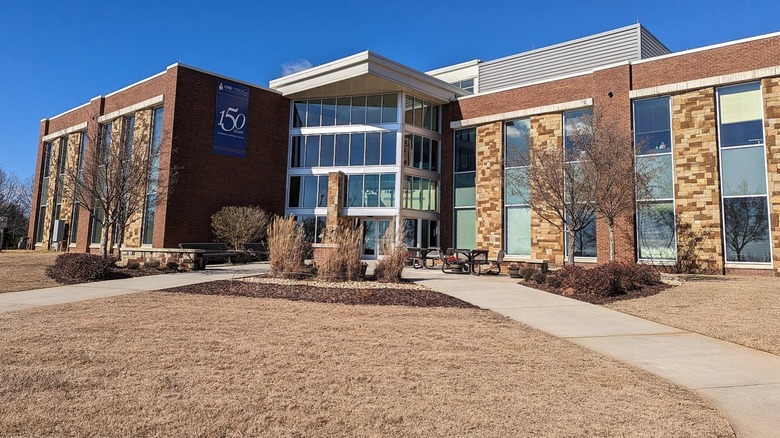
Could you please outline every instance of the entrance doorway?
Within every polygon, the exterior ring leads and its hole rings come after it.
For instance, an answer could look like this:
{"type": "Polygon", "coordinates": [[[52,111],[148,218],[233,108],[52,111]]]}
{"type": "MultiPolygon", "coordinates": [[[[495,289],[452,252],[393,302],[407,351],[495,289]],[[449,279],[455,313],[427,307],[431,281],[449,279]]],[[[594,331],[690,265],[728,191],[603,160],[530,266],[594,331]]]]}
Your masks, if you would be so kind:
{"type": "Polygon", "coordinates": [[[386,231],[390,228],[391,220],[389,219],[360,219],[363,226],[362,253],[362,257],[365,259],[375,259],[379,256],[382,256],[385,245],[384,238],[386,231]]]}

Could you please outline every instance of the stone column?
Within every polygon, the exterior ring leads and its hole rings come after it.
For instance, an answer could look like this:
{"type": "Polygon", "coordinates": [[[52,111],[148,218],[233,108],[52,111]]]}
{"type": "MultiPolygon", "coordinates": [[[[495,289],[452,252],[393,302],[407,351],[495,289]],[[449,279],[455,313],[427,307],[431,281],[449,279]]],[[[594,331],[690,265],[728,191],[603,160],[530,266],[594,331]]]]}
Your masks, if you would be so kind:
{"type": "Polygon", "coordinates": [[[502,241],[503,233],[503,145],[502,122],[497,122],[477,127],[476,161],[477,165],[476,178],[476,246],[480,249],[488,249],[490,258],[496,258],[503,247],[502,241]]]}
{"type": "Polygon", "coordinates": [[[328,173],[327,211],[326,222],[327,233],[323,241],[327,243],[330,235],[338,230],[339,226],[343,224],[346,220],[341,216],[342,202],[344,195],[344,173],[340,171],[336,171],[328,173]]]}
{"type": "MultiPolygon", "coordinates": [[[[551,212],[544,217],[532,209],[530,213],[531,225],[531,257],[535,259],[545,259],[554,264],[563,264],[565,259],[564,240],[562,229],[551,224],[547,219],[560,223],[559,219],[551,212]]],[[[531,151],[533,155],[533,150],[538,148],[553,149],[563,154],[563,138],[562,113],[541,115],[532,117],[530,123],[531,151]]],[[[531,192],[531,202],[546,194],[531,192]]]]}
{"type": "Polygon", "coordinates": [[[775,275],[780,275],[780,78],[771,78],[762,80],[762,88],[764,93],[765,127],[768,180],[768,189],[770,208],[770,221],[773,258],[775,275]]]}

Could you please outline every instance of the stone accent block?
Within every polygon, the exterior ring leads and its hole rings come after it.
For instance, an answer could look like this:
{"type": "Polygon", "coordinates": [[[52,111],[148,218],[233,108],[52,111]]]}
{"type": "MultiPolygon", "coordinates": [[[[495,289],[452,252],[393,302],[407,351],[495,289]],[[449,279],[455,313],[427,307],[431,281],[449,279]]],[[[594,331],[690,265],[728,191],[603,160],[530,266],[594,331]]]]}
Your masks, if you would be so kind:
{"type": "MultiPolygon", "coordinates": [[[[535,259],[545,259],[554,264],[564,264],[564,238],[561,228],[560,220],[551,212],[540,215],[538,211],[531,210],[531,257],[535,259]],[[560,228],[550,223],[550,221],[560,224],[560,228]]],[[[562,151],[563,139],[562,114],[548,114],[532,117],[530,123],[530,133],[532,141],[532,151],[537,148],[554,149],[562,151]]],[[[531,192],[532,200],[546,194],[531,192]]]]}
{"type": "Polygon", "coordinates": [[[708,233],[709,237],[702,243],[699,254],[699,264],[702,271],[710,273],[723,273],[723,246],[720,232],[721,226],[720,190],[716,133],[717,122],[716,117],[715,92],[712,87],[672,96],[672,130],[674,138],[673,158],[674,162],[676,211],[682,221],[692,224],[692,231],[708,233]]]}
{"type": "Polygon", "coordinates": [[[476,176],[476,246],[480,249],[488,249],[490,258],[496,258],[503,247],[502,237],[503,233],[503,186],[502,182],[503,164],[503,145],[502,122],[496,122],[477,127],[476,161],[478,162],[476,176]]]}
{"type": "Polygon", "coordinates": [[[763,79],[762,84],[764,103],[766,153],[767,153],[768,190],[770,206],[770,216],[771,238],[773,249],[773,262],[775,275],[780,275],[780,78],[763,79]]]}

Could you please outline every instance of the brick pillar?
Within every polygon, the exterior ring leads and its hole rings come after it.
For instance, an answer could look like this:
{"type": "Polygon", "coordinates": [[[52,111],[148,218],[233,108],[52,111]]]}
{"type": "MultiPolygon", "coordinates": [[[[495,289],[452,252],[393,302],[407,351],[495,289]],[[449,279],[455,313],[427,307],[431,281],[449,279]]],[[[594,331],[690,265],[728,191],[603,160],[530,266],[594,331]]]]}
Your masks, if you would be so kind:
{"type": "MultiPolygon", "coordinates": [[[[709,236],[699,247],[698,264],[703,272],[723,273],[723,248],[721,234],[720,189],[719,185],[718,152],[716,137],[716,116],[715,93],[713,87],[672,96],[672,130],[674,137],[673,156],[674,160],[676,211],[683,223],[691,225],[694,232],[705,233],[709,236]]],[[[678,235],[678,253],[683,242],[678,235]]]]}
{"type": "Polygon", "coordinates": [[[342,201],[345,188],[343,186],[344,176],[343,172],[337,171],[328,173],[327,211],[326,222],[327,233],[324,237],[324,242],[328,242],[330,234],[334,233],[345,220],[341,214],[342,201]]]}
{"type": "MultiPolygon", "coordinates": [[[[562,231],[532,209],[531,214],[531,257],[537,259],[545,259],[554,264],[564,264],[564,236],[562,231]]],[[[562,114],[545,114],[545,115],[531,117],[530,128],[532,154],[534,149],[539,148],[554,149],[563,154],[562,145],[563,134],[562,121],[562,114]]],[[[531,202],[545,194],[531,192],[531,202]]],[[[551,211],[546,217],[556,222],[560,222],[551,211]]]]}
{"type": "Polygon", "coordinates": [[[502,181],[503,159],[503,146],[502,121],[480,126],[477,129],[476,160],[477,164],[476,181],[476,244],[477,248],[489,250],[489,258],[496,258],[502,248],[503,222],[503,192],[502,181]]]}
{"type": "Polygon", "coordinates": [[[771,239],[773,248],[774,267],[775,275],[780,274],[780,78],[771,78],[762,80],[762,88],[764,92],[765,126],[768,180],[768,189],[770,208],[771,239]]]}

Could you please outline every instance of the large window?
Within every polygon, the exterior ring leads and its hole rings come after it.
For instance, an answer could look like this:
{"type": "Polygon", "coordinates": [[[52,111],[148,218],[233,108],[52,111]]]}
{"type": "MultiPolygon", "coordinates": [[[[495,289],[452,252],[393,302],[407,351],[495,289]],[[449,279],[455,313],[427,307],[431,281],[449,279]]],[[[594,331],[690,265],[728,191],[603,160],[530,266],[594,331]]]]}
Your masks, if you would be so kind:
{"type": "MultiPolygon", "coordinates": [[[[78,194],[77,191],[74,195],[74,200],[72,208],[71,222],[70,241],[71,243],[75,243],[77,239],[79,218],[80,210],[80,206],[77,200],[78,198],[78,194]]],[[[77,161],[77,177],[79,180],[83,179],[83,170],[84,156],[86,152],[87,136],[86,132],[80,132],[80,143],[77,161]]],[[[78,191],[78,186],[73,189],[78,191]]]]}
{"type": "Polygon", "coordinates": [[[377,95],[333,98],[295,101],[293,105],[293,128],[344,125],[360,125],[398,122],[398,94],[377,95]]]}
{"type": "Polygon", "coordinates": [[[53,147],[53,143],[47,141],[44,146],[42,161],[41,178],[41,182],[39,194],[39,207],[36,231],[36,243],[41,243],[44,237],[46,209],[50,182],[51,162],[53,147]]]}
{"type": "Polygon", "coordinates": [[[396,165],[396,132],[371,132],[369,133],[293,136],[291,142],[290,167],[295,168],[327,167],[340,166],[396,165]]]}
{"type": "MultiPolygon", "coordinates": [[[[564,157],[569,167],[573,163],[577,163],[583,160],[584,151],[581,146],[588,141],[580,136],[590,135],[590,124],[592,120],[592,109],[582,109],[563,113],[564,143],[564,157]]],[[[574,234],[574,257],[597,257],[596,224],[596,216],[594,212],[590,217],[586,226],[574,234]]],[[[565,236],[565,254],[568,255],[569,248],[568,233],[565,236]]]]}
{"type": "Polygon", "coordinates": [[[439,141],[412,134],[405,134],[404,139],[404,155],[403,162],[404,166],[414,167],[416,168],[438,172],[439,168],[439,141]]]}
{"type": "Polygon", "coordinates": [[[719,115],[718,119],[721,172],[721,186],[724,226],[724,239],[727,262],[771,263],[771,258],[766,163],[763,129],[763,106],[760,82],[718,88],[717,94],[719,115]]]}
{"type": "Polygon", "coordinates": [[[525,256],[530,256],[531,252],[530,195],[530,191],[521,175],[527,171],[527,162],[526,158],[529,150],[530,123],[529,118],[505,122],[505,167],[504,172],[505,214],[505,250],[507,254],[525,256]]]}
{"type": "Polygon", "coordinates": [[[469,128],[456,131],[454,149],[454,247],[459,248],[476,248],[476,128],[469,128]]]}
{"type": "Polygon", "coordinates": [[[302,215],[295,215],[296,222],[302,227],[305,241],[311,243],[321,243],[323,239],[323,235],[326,230],[326,216],[302,215]]]}
{"type": "Polygon", "coordinates": [[[322,176],[310,175],[308,176],[291,176],[289,187],[289,199],[288,206],[292,208],[304,208],[327,207],[328,176],[322,176]]]}
{"type": "Polygon", "coordinates": [[[452,83],[450,84],[456,86],[464,90],[469,92],[474,93],[474,78],[470,78],[472,79],[468,79],[452,83]]]}
{"type": "Polygon", "coordinates": [[[406,96],[405,105],[405,124],[411,125],[439,133],[439,106],[429,102],[410,96],[406,96]]]}
{"type": "Polygon", "coordinates": [[[424,178],[410,176],[406,176],[404,183],[404,198],[403,207],[409,209],[427,211],[438,211],[438,181],[431,180],[424,178]]]}
{"type": "Polygon", "coordinates": [[[162,138],[163,120],[164,112],[163,107],[158,107],[153,110],[152,125],[152,131],[150,145],[150,165],[142,227],[142,245],[153,245],[153,240],[154,222],[156,210],[157,192],[159,172],[160,153],[162,138]]]}
{"type": "Polygon", "coordinates": [[[63,183],[65,179],[65,174],[67,162],[67,155],[68,137],[62,137],[59,141],[59,146],[57,164],[57,177],[55,197],[55,208],[54,213],[52,216],[52,224],[56,221],[60,219],[61,209],[62,209],[63,191],[63,183]]]}
{"type": "Polygon", "coordinates": [[[439,238],[438,237],[438,221],[421,219],[405,219],[403,223],[403,243],[408,247],[419,247],[423,248],[434,247],[438,247],[439,238]]]}
{"type": "Polygon", "coordinates": [[[669,96],[633,101],[635,136],[636,170],[648,183],[648,187],[637,192],[637,242],[638,258],[646,260],[676,260],[676,237],[675,226],[672,146],[671,127],[670,102],[669,96]]]}
{"type": "Polygon", "coordinates": [[[395,174],[367,174],[365,175],[348,175],[347,180],[347,188],[346,197],[344,203],[345,207],[364,207],[368,208],[375,207],[395,207],[395,174]]]}

